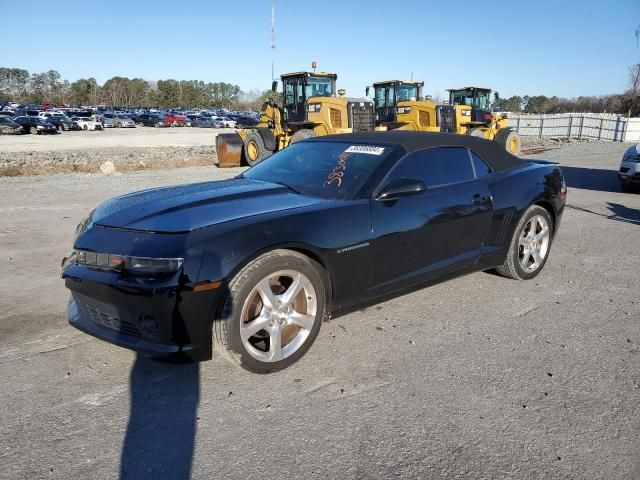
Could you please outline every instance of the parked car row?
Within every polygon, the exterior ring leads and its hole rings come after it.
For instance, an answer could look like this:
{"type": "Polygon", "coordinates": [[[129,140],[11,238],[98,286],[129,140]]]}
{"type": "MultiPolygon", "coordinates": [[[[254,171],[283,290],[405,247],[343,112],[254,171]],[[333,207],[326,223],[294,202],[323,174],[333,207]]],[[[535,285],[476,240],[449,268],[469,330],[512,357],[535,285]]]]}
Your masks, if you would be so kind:
{"type": "Polygon", "coordinates": [[[39,133],[49,133],[52,129],[60,132],[74,130],[103,130],[107,128],[134,128],[138,126],[161,127],[176,127],[189,126],[199,128],[232,128],[254,126],[258,121],[258,114],[254,112],[230,112],[223,110],[199,110],[117,109],[100,106],[96,107],[67,107],[47,105],[43,106],[35,105],[5,105],[0,112],[0,134],[39,133]],[[34,118],[39,120],[28,120],[34,118]]]}

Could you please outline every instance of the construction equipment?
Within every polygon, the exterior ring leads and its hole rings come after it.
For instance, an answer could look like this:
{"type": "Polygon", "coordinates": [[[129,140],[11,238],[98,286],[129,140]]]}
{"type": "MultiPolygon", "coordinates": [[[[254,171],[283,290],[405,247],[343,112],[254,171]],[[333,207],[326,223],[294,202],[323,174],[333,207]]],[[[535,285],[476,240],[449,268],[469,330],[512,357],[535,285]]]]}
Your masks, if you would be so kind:
{"type": "MultiPolygon", "coordinates": [[[[422,90],[424,82],[411,82],[396,80],[391,81],[377,82],[373,84],[374,94],[374,108],[376,116],[376,126],[379,130],[403,128],[403,125],[398,123],[397,118],[398,102],[410,102],[406,105],[414,104],[416,102],[422,102],[422,90]]],[[[369,96],[369,88],[367,87],[366,95],[369,96]]]]}
{"type": "MultiPolygon", "coordinates": [[[[404,130],[449,132],[477,136],[498,142],[509,152],[515,155],[520,154],[521,142],[519,134],[509,126],[505,115],[493,113],[490,108],[490,99],[491,89],[476,87],[467,87],[448,90],[450,95],[448,104],[438,105],[428,99],[422,99],[422,90],[423,82],[396,81],[374,82],[374,106],[376,113],[376,129],[400,129],[404,130]]],[[[370,90],[367,86],[367,97],[370,90]]]]}
{"type": "MultiPolygon", "coordinates": [[[[291,143],[310,137],[370,130],[374,130],[374,115],[372,102],[361,99],[346,98],[342,89],[336,97],[336,73],[316,72],[314,63],[314,72],[299,72],[283,74],[281,78],[283,89],[282,95],[283,103],[282,107],[272,100],[265,102],[261,110],[260,121],[255,127],[240,130],[236,133],[218,135],[216,140],[217,164],[221,167],[240,166],[245,162],[251,166],[255,165],[275,152],[285,148],[291,143]]],[[[277,91],[277,80],[272,83],[272,91],[277,91]]]]}

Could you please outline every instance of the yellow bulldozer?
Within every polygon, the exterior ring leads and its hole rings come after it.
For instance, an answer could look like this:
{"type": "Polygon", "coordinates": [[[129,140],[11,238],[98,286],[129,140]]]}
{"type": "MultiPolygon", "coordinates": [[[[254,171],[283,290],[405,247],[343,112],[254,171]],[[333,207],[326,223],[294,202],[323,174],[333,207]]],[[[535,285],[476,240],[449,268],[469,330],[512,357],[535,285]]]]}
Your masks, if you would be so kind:
{"type": "MultiPolygon", "coordinates": [[[[490,105],[491,89],[472,86],[447,90],[450,96],[448,104],[440,105],[422,97],[423,82],[410,82],[395,80],[374,83],[374,104],[377,129],[401,129],[405,130],[447,132],[477,136],[498,142],[509,152],[515,155],[520,154],[521,142],[519,134],[509,126],[506,116],[492,112],[490,105]]],[[[369,87],[367,87],[367,96],[369,96],[369,87]]]]}
{"type": "MultiPolygon", "coordinates": [[[[277,151],[286,148],[289,144],[306,138],[331,134],[373,130],[374,126],[373,103],[362,99],[346,98],[341,90],[336,96],[336,73],[316,72],[314,64],[314,71],[289,73],[281,76],[282,88],[282,107],[272,100],[266,101],[262,106],[259,123],[255,127],[242,129],[235,133],[218,135],[216,141],[217,161],[218,167],[231,167],[246,164],[253,166],[277,151]]],[[[272,91],[277,91],[278,81],[272,83],[272,91]]]]}

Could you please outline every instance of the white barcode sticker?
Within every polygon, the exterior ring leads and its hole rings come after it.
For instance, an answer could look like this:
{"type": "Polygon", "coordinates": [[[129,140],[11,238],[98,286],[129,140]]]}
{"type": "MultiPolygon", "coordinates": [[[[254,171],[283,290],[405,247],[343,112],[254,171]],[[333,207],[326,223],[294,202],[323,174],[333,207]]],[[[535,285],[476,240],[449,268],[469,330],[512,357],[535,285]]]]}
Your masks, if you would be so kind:
{"type": "Polygon", "coordinates": [[[385,148],[383,147],[372,146],[362,145],[353,145],[346,149],[344,153],[359,153],[375,155],[380,155],[384,152],[385,148]]]}

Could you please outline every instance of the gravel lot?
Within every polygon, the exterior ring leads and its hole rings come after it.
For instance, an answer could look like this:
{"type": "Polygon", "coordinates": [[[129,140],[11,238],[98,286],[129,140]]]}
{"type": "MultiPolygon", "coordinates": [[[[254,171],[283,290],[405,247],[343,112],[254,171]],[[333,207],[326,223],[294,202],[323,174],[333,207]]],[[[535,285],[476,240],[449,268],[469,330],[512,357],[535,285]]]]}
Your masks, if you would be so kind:
{"type": "Polygon", "coordinates": [[[0,136],[0,175],[36,175],[74,172],[97,173],[102,163],[109,161],[120,171],[203,165],[213,165],[215,154],[215,137],[219,134],[233,131],[232,129],[176,128],[162,128],[138,127],[134,129],[128,128],[112,128],[101,131],[80,131],[66,132],[56,135],[40,135],[0,136]]]}
{"type": "MultiPolygon", "coordinates": [[[[626,144],[563,144],[536,156],[561,161],[570,187],[567,210],[545,271],[532,282],[516,282],[488,273],[479,273],[434,286],[325,323],[315,344],[302,361],[286,371],[267,376],[251,375],[218,359],[200,364],[175,365],[153,362],[69,328],[65,316],[67,294],[58,273],[60,260],[70,248],[76,223],[101,200],[117,194],[152,186],[230,177],[240,170],[203,167],[125,173],[120,176],[68,174],[0,179],[0,372],[0,479],[137,478],[257,478],[471,478],[501,478],[640,479],[640,254],[640,195],[620,194],[615,172],[626,144]]],[[[151,135],[193,136],[211,145],[211,132],[195,129],[170,129],[151,135]]],[[[128,132],[110,131],[95,136],[123,135],[128,132]]],[[[87,138],[95,132],[78,132],[78,138],[87,138]]]]}

